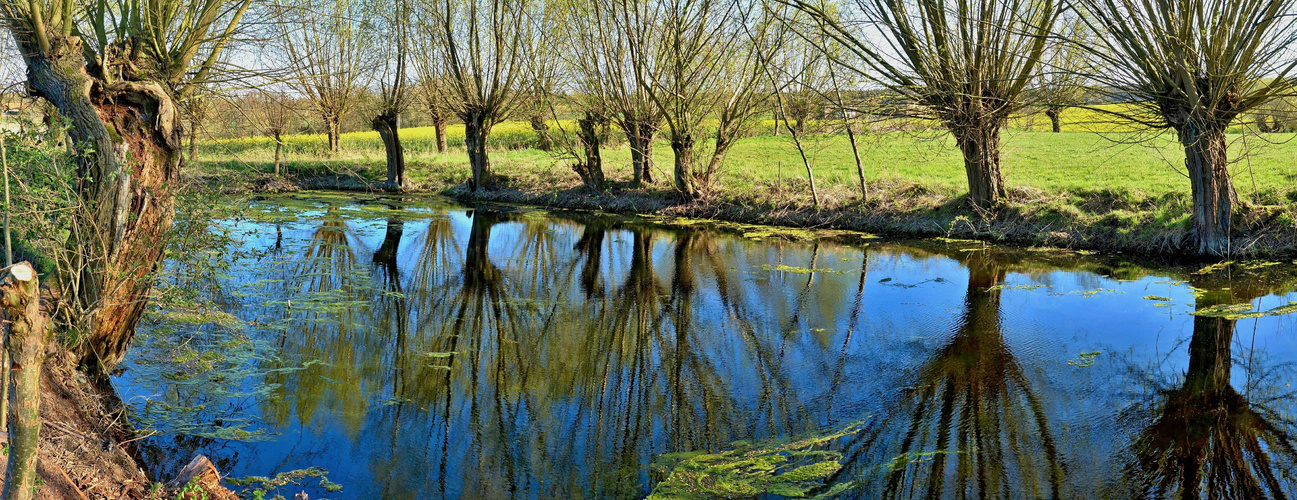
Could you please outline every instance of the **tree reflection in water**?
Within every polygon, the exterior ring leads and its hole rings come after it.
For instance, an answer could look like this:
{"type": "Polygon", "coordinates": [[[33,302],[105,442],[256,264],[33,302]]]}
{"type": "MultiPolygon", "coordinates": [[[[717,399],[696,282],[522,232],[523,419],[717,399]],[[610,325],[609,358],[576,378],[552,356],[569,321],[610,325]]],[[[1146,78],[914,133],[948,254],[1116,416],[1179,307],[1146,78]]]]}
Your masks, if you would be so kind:
{"type": "Polygon", "coordinates": [[[888,414],[870,424],[853,442],[847,443],[847,460],[839,481],[855,476],[863,483],[859,493],[867,497],[898,498],[994,497],[1001,498],[1059,498],[1064,472],[1056,444],[1039,397],[1005,341],[1001,322],[1001,293],[1007,267],[984,250],[959,256],[969,273],[963,309],[947,342],[915,371],[915,384],[904,390],[899,402],[889,405],[888,414]]]}
{"type": "MultiPolygon", "coordinates": [[[[1189,364],[1180,385],[1157,389],[1146,406],[1136,406],[1130,413],[1148,415],[1148,421],[1132,444],[1126,472],[1140,496],[1241,499],[1293,497],[1297,469],[1297,453],[1291,433],[1297,424],[1288,412],[1276,409],[1280,404],[1291,404],[1293,393],[1287,387],[1277,396],[1262,397],[1241,393],[1232,384],[1236,319],[1228,317],[1195,316],[1188,348],[1189,364]]],[[[1271,292],[1261,280],[1208,276],[1191,280],[1200,291],[1196,306],[1201,313],[1214,306],[1247,303],[1271,292]]]]}
{"type": "MultiPolygon", "coordinates": [[[[1068,388],[1099,368],[1039,375],[1062,362],[1058,352],[1014,351],[1023,331],[1006,336],[1001,286],[1009,274],[1049,273],[1075,264],[1023,264],[1025,251],[963,250],[880,244],[866,248],[828,243],[754,242],[695,228],[657,229],[598,218],[552,216],[542,219],[521,211],[414,209],[386,211],[383,219],[346,220],[334,210],[318,221],[269,225],[260,247],[284,256],[243,281],[268,283],[269,296],[249,300],[241,316],[274,325],[263,330],[279,358],[261,361],[259,382],[275,389],[255,402],[266,427],[297,435],[265,448],[243,447],[222,464],[255,460],[253,449],[297,467],[345,455],[331,466],[352,475],[345,497],[424,498],[485,497],[639,497],[652,486],[648,465],[664,453],[728,450],[739,439],[755,443],[835,430],[863,420],[863,430],[834,444],[847,458],[838,482],[857,481],[859,497],[1065,497],[1112,490],[1114,497],[1166,495],[1237,497],[1288,494],[1294,454],[1286,433],[1293,428],[1272,397],[1235,391],[1230,384],[1233,319],[1196,318],[1188,373],[1137,409],[1148,414],[1121,460],[1129,463],[1127,478],[1105,477],[1106,489],[1088,489],[1093,477],[1072,446],[1106,431],[1068,429],[1085,421],[1069,415],[1068,388]],[[896,276],[932,284],[919,287],[866,286],[868,274],[880,272],[869,283],[896,276]],[[913,338],[929,326],[945,333],[935,346],[913,338]],[[940,308],[895,306],[949,300],[956,313],[940,308]],[[962,265],[969,275],[966,288],[954,284],[962,265]]],[[[1232,298],[1201,297],[1199,307],[1245,301],[1283,289],[1246,291],[1246,283],[1234,282],[1232,298]]],[[[1112,287],[1090,269],[1071,273],[1080,288],[1112,287]]],[[[1124,395],[1104,393],[1084,402],[1120,402],[1124,395]]],[[[1231,284],[1193,283],[1214,291],[1231,284]]],[[[200,442],[204,453],[222,452],[200,442]]]]}

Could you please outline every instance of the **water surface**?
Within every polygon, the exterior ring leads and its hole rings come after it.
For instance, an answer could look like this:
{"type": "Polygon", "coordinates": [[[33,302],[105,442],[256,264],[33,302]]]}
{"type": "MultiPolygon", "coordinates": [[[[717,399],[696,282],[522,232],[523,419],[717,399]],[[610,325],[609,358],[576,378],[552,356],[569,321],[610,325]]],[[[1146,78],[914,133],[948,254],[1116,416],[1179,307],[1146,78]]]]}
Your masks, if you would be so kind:
{"type": "Polygon", "coordinates": [[[670,227],[635,219],[498,207],[468,208],[438,199],[317,194],[255,200],[243,215],[216,222],[212,231],[232,237],[230,270],[203,283],[173,276],[169,283],[202,291],[222,312],[156,308],[115,382],[142,426],[162,432],[145,447],[160,476],[168,477],[196,453],[208,454],[232,478],[322,467],[339,492],[309,477],[279,491],[288,496],[303,488],[314,498],[640,498],[668,476],[674,453],[776,445],[794,439],[844,432],[822,447],[840,455],[841,470],[824,479],[818,493],[840,485],[843,497],[1256,497],[1294,494],[1293,391],[1297,315],[1290,314],[1297,274],[1290,263],[1240,263],[1212,268],[1164,266],[1055,250],[1018,250],[958,241],[894,243],[851,236],[813,240],[750,228],[723,230],[690,220],[670,227]]]}

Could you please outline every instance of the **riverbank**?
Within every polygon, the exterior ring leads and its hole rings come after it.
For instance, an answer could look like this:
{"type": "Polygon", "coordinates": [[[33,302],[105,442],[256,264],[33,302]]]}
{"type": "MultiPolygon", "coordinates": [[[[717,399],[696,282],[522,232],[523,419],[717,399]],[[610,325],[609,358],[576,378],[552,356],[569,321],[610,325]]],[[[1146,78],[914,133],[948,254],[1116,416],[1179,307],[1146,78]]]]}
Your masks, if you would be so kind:
{"type": "MultiPolygon", "coordinates": [[[[664,182],[638,189],[617,181],[600,193],[584,188],[570,171],[559,169],[498,172],[496,184],[490,189],[474,193],[466,187],[466,172],[444,165],[414,164],[411,178],[423,179],[408,186],[405,192],[443,195],[465,202],[504,202],[565,209],[595,210],[623,214],[641,214],[800,228],[850,230],[896,238],[947,237],[1021,246],[1042,246],[1113,253],[1179,257],[1193,254],[1188,193],[1147,194],[1136,191],[1102,190],[1067,190],[1051,192],[1029,187],[1010,187],[1007,200],[994,211],[979,210],[966,204],[964,195],[954,188],[899,179],[885,179],[869,184],[867,200],[846,185],[832,185],[820,190],[818,207],[805,192],[806,181],[788,180],[776,185],[738,191],[721,188],[710,199],[688,202],[680,199],[664,182]]],[[[310,190],[382,191],[381,168],[361,164],[322,175],[318,172],[280,177],[214,168],[199,169],[190,180],[232,194],[310,190]]],[[[1262,200],[1273,204],[1245,203],[1235,213],[1234,257],[1273,258],[1297,256],[1297,210],[1283,199],[1262,200]]]]}
{"type": "MultiPolygon", "coordinates": [[[[139,434],[130,424],[126,414],[127,408],[111,388],[94,384],[77,368],[72,356],[60,348],[52,347],[42,368],[40,413],[42,421],[36,474],[38,487],[35,498],[39,500],[141,499],[230,500],[237,498],[220,483],[219,473],[205,457],[197,456],[185,470],[165,484],[150,479],[137,446],[148,434],[139,434]]],[[[0,433],[0,440],[7,456],[7,436],[0,433]]],[[[3,485],[5,469],[0,467],[0,485],[3,485]]]]}
{"type": "Polygon", "coordinates": [[[78,370],[66,352],[56,349],[43,366],[41,378],[42,394],[40,412],[42,420],[37,468],[38,498],[57,499],[116,498],[147,498],[153,490],[152,484],[139,464],[135,447],[137,437],[126,422],[123,405],[115,395],[94,385],[78,370]]]}

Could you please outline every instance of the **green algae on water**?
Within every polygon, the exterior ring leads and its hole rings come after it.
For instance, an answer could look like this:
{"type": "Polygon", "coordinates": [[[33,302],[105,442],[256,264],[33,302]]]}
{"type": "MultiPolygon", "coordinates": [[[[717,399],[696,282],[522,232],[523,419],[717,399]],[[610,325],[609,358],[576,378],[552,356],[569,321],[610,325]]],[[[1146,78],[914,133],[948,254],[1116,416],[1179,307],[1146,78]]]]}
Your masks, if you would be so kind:
{"type": "Polygon", "coordinates": [[[836,270],[830,268],[814,269],[783,265],[782,264],[773,266],[763,264],[760,268],[764,271],[781,272],[786,272],[798,274],[825,273],[836,274],[843,274],[847,271],[836,270]]]}
{"type": "Polygon", "coordinates": [[[1297,313],[1297,302],[1290,302],[1285,305],[1276,307],[1266,311],[1254,310],[1251,303],[1217,305],[1200,309],[1189,313],[1199,317],[1220,318],[1230,320],[1234,320],[1250,318],[1257,318],[1267,316],[1278,316],[1297,313]]]}
{"type": "Polygon", "coordinates": [[[1097,357],[1101,354],[1101,351],[1080,352],[1077,359],[1067,361],[1067,365],[1082,368],[1089,367],[1094,365],[1097,357]]]}
{"type": "Polygon", "coordinates": [[[828,489],[816,498],[832,497],[851,488],[851,483],[831,485],[827,481],[842,468],[843,454],[825,448],[836,439],[859,432],[859,427],[853,426],[843,431],[784,443],[756,446],[741,441],[732,444],[732,449],[716,453],[697,451],[665,454],[658,457],[651,466],[655,476],[664,478],[656,485],[648,498],[658,500],[675,499],[684,500],[724,498],[749,498],[767,494],[793,498],[804,498],[818,490],[828,489]]]}
{"type": "Polygon", "coordinates": [[[1027,290],[1032,291],[1048,287],[1048,285],[1040,284],[1034,284],[1012,285],[1001,283],[988,288],[987,291],[1006,290],[1027,290]]]}

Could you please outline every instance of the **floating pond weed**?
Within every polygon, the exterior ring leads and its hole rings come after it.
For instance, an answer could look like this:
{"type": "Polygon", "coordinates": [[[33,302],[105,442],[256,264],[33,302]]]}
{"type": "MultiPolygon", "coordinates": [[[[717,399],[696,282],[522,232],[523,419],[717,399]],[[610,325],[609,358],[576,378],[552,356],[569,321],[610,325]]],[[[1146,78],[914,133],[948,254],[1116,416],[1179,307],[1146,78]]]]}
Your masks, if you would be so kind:
{"type": "Polygon", "coordinates": [[[853,426],[843,431],[781,443],[772,443],[756,446],[744,441],[732,443],[730,450],[717,453],[697,451],[665,454],[658,457],[651,466],[655,475],[663,478],[655,487],[648,498],[657,500],[676,499],[682,500],[724,498],[749,498],[764,495],[775,495],[794,498],[803,498],[818,491],[823,491],[817,498],[835,496],[851,488],[851,483],[829,484],[830,479],[842,469],[843,456],[840,452],[829,450],[828,446],[837,439],[857,433],[861,428],[853,426]]]}
{"type": "Polygon", "coordinates": [[[843,274],[847,271],[836,270],[831,268],[826,268],[814,269],[784,265],[780,264],[775,266],[765,265],[761,265],[761,270],[771,272],[785,272],[797,274],[825,273],[836,274],[843,274]]]}
{"type": "Polygon", "coordinates": [[[328,470],[318,467],[307,468],[278,473],[274,477],[258,476],[251,476],[240,478],[226,478],[225,482],[236,487],[242,487],[240,497],[245,498],[265,498],[269,494],[276,495],[270,498],[281,498],[279,491],[291,485],[302,485],[311,479],[318,479],[317,483],[319,488],[331,493],[337,493],[343,491],[343,486],[328,480],[328,470]]]}
{"type": "Polygon", "coordinates": [[[1248,303],[1234,304],[1223,304],[1207,307],[1188,313],[1200,317],[1221,318],[1229,320],[1234,320],[1250,318],[1257,318],[1267,316],[1279,316],[1297,313],[1297,302],[1290,302],[1285,305],[1276,307],[1265,311],[1255,310],[1252,304],[1248,303]]]}
{"type": "Polygon", "coordinates": [[[1067,361],[1068,366],[1083,368],[1094,366],[1097,357],[1101,354],[1101,351],[1093,351],[1083,352],[1079,353],[1077,359],[1067,361]]]}

